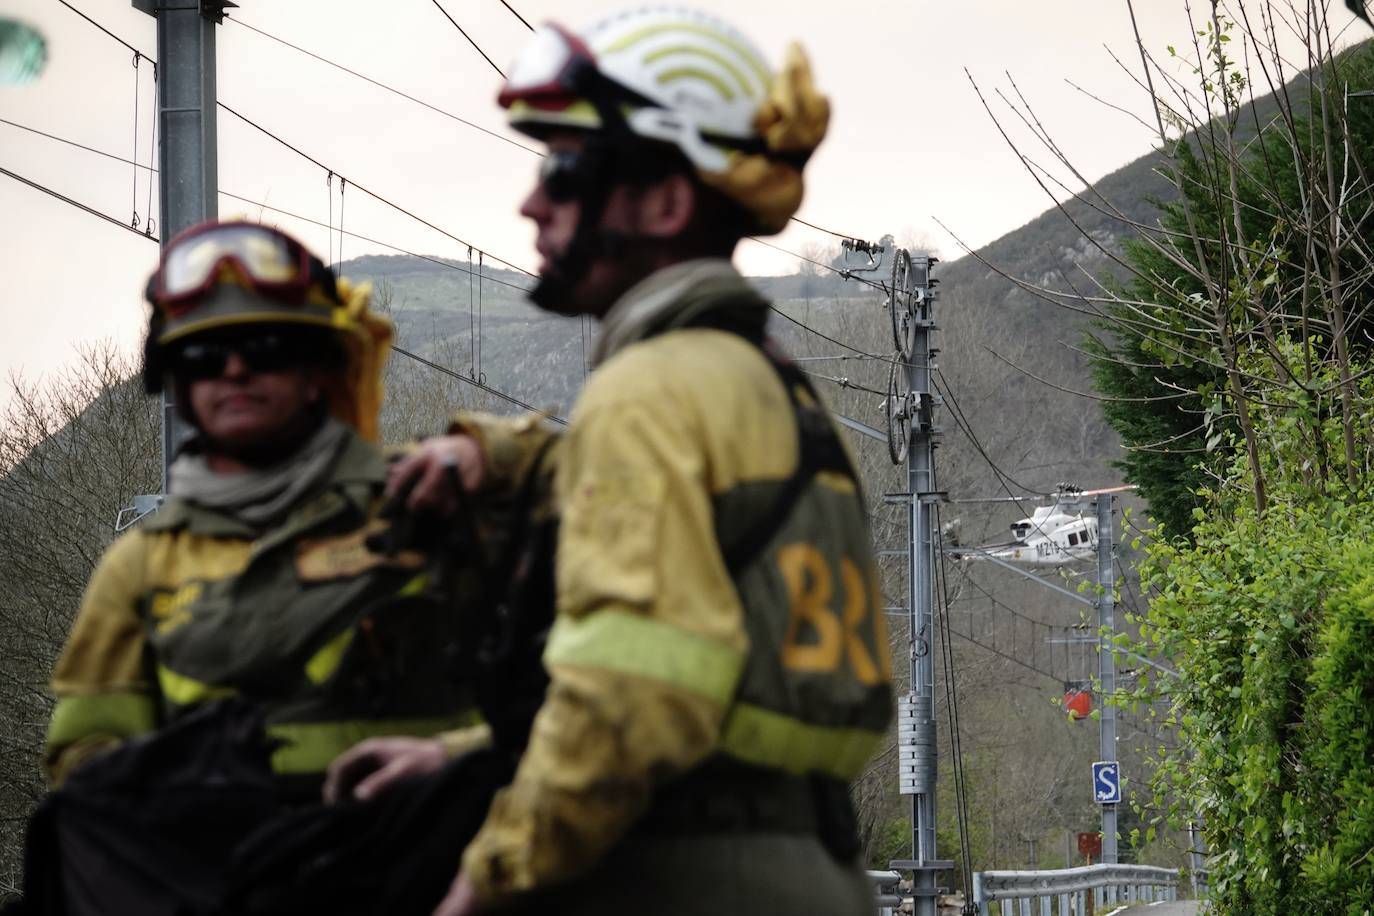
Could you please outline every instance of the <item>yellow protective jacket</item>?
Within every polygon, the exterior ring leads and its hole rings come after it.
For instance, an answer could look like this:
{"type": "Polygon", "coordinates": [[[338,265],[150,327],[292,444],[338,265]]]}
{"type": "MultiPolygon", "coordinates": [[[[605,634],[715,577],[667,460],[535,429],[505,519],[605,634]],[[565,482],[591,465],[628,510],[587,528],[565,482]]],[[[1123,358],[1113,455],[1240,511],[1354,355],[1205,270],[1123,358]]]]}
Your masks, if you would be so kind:
{"type": "MultiPolygon", "coordinates": [[[[800,442],[794,398],[809,402],[809,391],[789,392],[759,348],[738,334],[697,325],[715,310],[745,314],[761,328],[766,307],[727,262],[694,262],[659,272],[616,303],[602,330],[603,363],[592,373],[556,451],[555,494],[561,520],[556,559],[557,618],[544,657],[552,681],[513,784],[499,794],[462,863],[481,897],[492,900],[585,875],[681,779],[725,760],[768,772],[852,780],[880,741],[891,713],[890,661],[876,574],[861,497],[851,476],[824,469],[792,498],[793,509],[762,545],[741,545],[798,471],[800,442]],[[737,570],[727,557],[752,557],[737,570]]],[[[552,433],[532,422],[467,416],[455,425],[479,437],[486,448],[493,486],[500,487],[522,476],[535,449],[552,433]]]]}
{"type": "Polygon", "coordinates": [[[54,785],[74,766],[122,740],[152,731],[205,701],[240,693],[259,702],[272,735],[285,741],[272,760],[283,781],[307,788],[339,753],[366,737],[385,734],[434,734],[472,721],[470,697],[447,677],[439,649],[456,639],[454,615],[431,594],[431,561],[415,551],[375,554],[364,541],[386,525],[376,518],[386,471],[381,450],[351,432],[324,481],[277,525],[258,531],[233,517],[173,498],[137,528],[121,536],[99,560],[51,682],[57,700],[49,728],[45,764],[54,785]]]}

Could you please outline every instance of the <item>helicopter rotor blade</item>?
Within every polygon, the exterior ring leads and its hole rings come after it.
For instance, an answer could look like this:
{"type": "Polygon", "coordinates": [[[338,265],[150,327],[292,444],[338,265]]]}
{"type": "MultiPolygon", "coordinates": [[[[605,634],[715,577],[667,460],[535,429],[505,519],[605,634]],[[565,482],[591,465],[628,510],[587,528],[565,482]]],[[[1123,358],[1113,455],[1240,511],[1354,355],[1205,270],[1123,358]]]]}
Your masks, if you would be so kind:
{"type": "Polygon", "coordinates": [[[1099,495],[1103,495],[1128,491],[1133,492],[1137,490],[1137,486],[1133,484],[1126,484],[1119,486],[1086,490],[1076,490],[1063,495],[1075,497],[1085,497],[1099,495]]]}

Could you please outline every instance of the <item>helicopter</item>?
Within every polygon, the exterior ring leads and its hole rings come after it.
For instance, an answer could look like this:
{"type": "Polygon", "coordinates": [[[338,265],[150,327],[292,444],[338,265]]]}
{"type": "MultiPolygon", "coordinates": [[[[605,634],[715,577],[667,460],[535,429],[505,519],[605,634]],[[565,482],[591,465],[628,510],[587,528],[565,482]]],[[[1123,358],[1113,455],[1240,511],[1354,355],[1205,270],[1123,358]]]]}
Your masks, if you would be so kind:
{"type": "MultiPolygon", "coordinates": [[[[1064,484],[1057,486],[1051,505],[1037,507],[1030,516],[1010,524],[1011,541],[973,547],[959,545],[957,536],[958,520],[950,521],[943,532],[947,545],[947,552],[959,559],[998,559],[1024,565],[1057,567],[1094,560],[1096,556],[1098,525],[1095,513],[1085,512],[1087,500],[1094,496],[1135,490],[1133,485],[1087,490],[1064,484]]],[[[985,501],[1025,501],[1008,497],[985,501]]]]}

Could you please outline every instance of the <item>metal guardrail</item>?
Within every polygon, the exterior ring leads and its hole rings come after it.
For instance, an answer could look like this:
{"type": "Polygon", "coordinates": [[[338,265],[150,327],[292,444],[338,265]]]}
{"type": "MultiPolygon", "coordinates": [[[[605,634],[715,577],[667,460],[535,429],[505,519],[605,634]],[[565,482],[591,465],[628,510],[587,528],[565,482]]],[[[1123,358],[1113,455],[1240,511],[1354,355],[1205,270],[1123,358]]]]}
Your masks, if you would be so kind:
{"type": "Polygon", "coordinates": [[[973,894],[980,916],[991,916],[990,901],[1000,901],[1000,916],[1087,916],[1091,912],[1100,912],[1102,907],[1120,903],[1151,902],[1176,899],[1180,875],[1178,870],[1150,866],[1101,864],[1076,868],[1038,871],[997,871],[975,872],[973,876],[973,894]]]}
{"type": "Polygon", "coordinates": [[[902,903],[902,898],[898,890],[898,885],[901,879],[900,873],[893,871],[880,871],[868,870],[866,874],[872,886],[878,916],[891,916],[902,903]]]}

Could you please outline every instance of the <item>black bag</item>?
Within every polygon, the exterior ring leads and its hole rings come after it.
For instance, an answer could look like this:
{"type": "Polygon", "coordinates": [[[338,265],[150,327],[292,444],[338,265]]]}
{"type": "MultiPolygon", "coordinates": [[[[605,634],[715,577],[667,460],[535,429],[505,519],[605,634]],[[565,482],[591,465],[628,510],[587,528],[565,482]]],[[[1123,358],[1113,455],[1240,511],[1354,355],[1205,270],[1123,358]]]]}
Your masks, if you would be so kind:
{"type": "Polygon", "coordinates": [[[539,657],[553,616],[552,560],[557,520],[531,521],[532,508],[546,477],[542,452],[510,508],[511,522],[495,564],[487,564],[468,506],[460,514],[467,527],[424,525],[403,517],[373,549],[398,550],[435,537],[447,552],[474,551],[480,589],[475,601],[460,609],[456,591],[447,598],[466,630],[449,654],[454,678],[471,683],[497,746],[456,759],[436,773],[400,783],[371,801],[289,806],[279,798],[262,721],[245,699],[210,705],[149,736],[136,739],[73,772],[66,785],[44,801],[30,823],[25,862],[25,899],[5,909],[3,916],[271,916],[319,912],[428,916],[457,874],[461,853],[480,827],[495,792],[510,781],[548,680],[539,657]]]}
{"type": "Polygon", "coordinates": [[[230,700],[210,705],[149,736],[134,739],[73,771],[62,788],[48,795],[31,820],[25,848],[25,897],[4,912],[35,916],[212,916],[223,894],[223,869],[234,848],[251,832],[282,811],[270,767],[271,744],[265,739],[260,718],[247,702],[230,700]]]}
{"type": "Polygon", "coordinates": [[[438,772],[398,783],[382,795],[366,802],[342,802],[297,810],[269,822],[241,845],[229,867],[223,910],[226,916],[298,916],[303,913],[382,914],[389,916],[427,916],[437,907],[457,874],[462,852],[481,826],[494,793],[512,779],[515,759],[491,748],[455,759],[438,772]]]}

